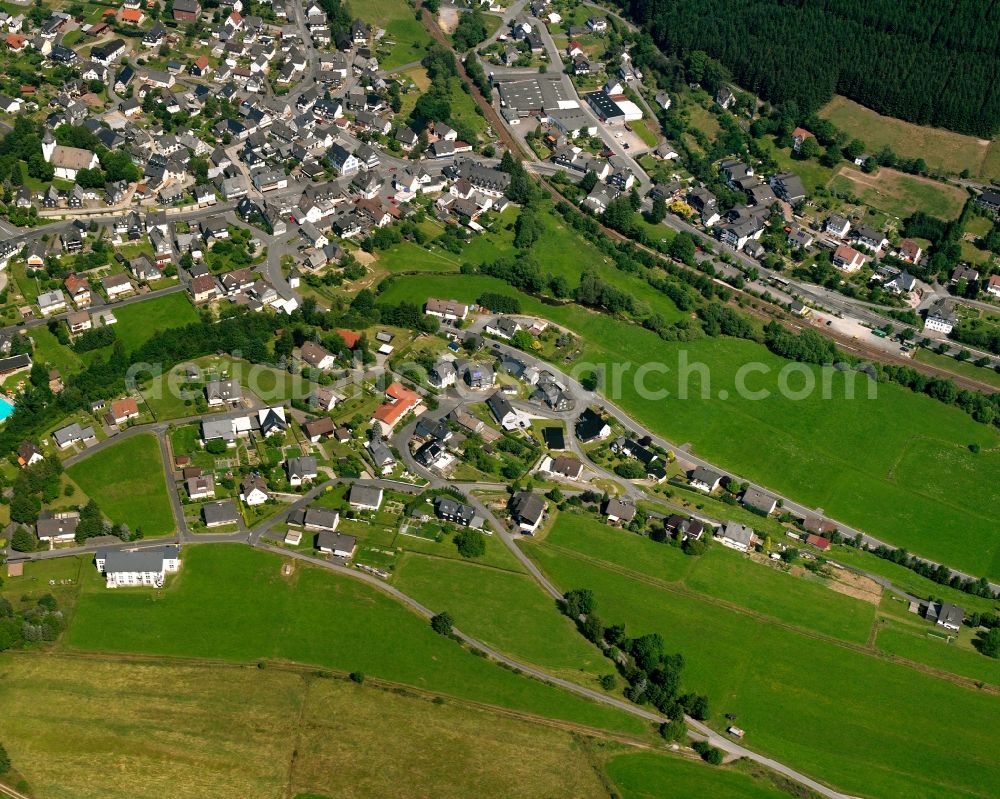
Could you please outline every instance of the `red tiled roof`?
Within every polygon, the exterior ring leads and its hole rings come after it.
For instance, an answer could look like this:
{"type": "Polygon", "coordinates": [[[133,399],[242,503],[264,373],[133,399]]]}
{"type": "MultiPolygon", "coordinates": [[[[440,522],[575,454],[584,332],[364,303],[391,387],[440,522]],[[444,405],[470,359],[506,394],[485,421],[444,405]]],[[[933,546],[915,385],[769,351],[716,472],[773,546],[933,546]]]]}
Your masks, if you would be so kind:
{"type": "Polygon", "coordinates": [[[77,275],[70,275],[65,279],[64,284],[66,288],[71,294],[75,294],[81,290],[89,290],[89,284],[87,280],[77,275]]]}
{"type": "Polygon", "coordinates": [[[354,331],[343,329],[337,329],[335,332],[341,337],[349,349],[356,347],[361,338],[361,334],[354,331]]]}
{"type": "Polygon", "coordinates": [[[377,408],[372,418],[387,425],[392,426],[408,412],[419,404],[420,398],[417,393],[397,383],[393,383],[387,388],[386,393],[390,400],[377,408]]]}
{"type": "Polygon", "coordinates": [[[834,256],[834,260],[849,262],[856,262],[860,256],[858,252],[849,246],[845,245],[841,245],[837,247],[834,256]]]}
{"type": "Polygon", "coordinates": [[[111,402],[111,413],[114,419],[119,419],[138,414],[138,407],[137,402],[134,398],[129,397],[111,402]]]}

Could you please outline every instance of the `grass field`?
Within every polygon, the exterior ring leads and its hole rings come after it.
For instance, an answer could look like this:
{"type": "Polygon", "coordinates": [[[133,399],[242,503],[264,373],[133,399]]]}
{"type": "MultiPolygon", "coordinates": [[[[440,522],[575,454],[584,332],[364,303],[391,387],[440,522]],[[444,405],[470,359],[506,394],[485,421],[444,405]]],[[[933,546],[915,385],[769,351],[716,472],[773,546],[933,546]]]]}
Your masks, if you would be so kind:
{"type": "Polygon", "coordinates": [[[35,342],[35,349],[33,360],[37,361],[59,370],[64,377],[80,370],[83,364],[79,356],[70,349],[60,344],[57,338],[44,325],[30,330],[30,336],[35,342]]]}
{"type": "Polygon", "coordinates": [[[962,188],[921,177],[902,173],[892,169],[882,168],[875,174],[866,174],[852,167],[843,166],[829,182],[830,189],[841,193],[848,192],[858,197],[866,204],[898,218],[905,218],[918,209],[942,219],[954,219],[959,215],[968,196],[962,188]]]}
{"type": "Polygon", "coordinates": [[[399,566],[394,582],[399,588],[428,607],[448,609],[460,629],[517,658],[533,663],[561,676],[594,685],[597,677],[612,670],[611,663],[579,634],[572,623],[559,612],[554,603],[529,576],[455,561],[444,561],[416,555],[406,555],[399,566]]]}
{"type": "MultiPolygon", "coordinates": [[[[181,799],[276,799],[304,795],[359,799],[363,797],[428,796],[456,799],[478,793],[499,797],[606,796],[585,751],[569,732],[451,702],[435,704],[423,696],[394,693],[369,683],[361,685],[277,669],[122,662],[47,655],[40,657],[6,657],[0,661],[0,699],[5,709],[5,747],[37,796],[79,799],[126,796],[143,799],[167,795],[181,799]]],[[[642,770],[674,773],[656,757],[642,761],[642,770]]],[[[597,741],[594,748],[616,754],[622,747],[597,741]]],[[[705,766],[685,780],[716,776],[705,766]]]]}
{"type": "Polygon", "coordinates": [[[832,177],[834,170],[821,164],[815,160],[802,160],[792,159],[791,148],[778,148],[769,137],[758,140],[767,147],[781,170],[795,172],[801,179],[808,194],[813,194],[818,188],[825,187],[832,177]]]}
{"type": "Polygon", "coordinates": [[[485,535],[486,551],[482,557],[466,559],[461,556],[450,532],[446,531],[441,542],[415,536],[400,534],[393,540],[393,546],[412,552],[433,556],[437,559],[444,558],[464,562],[481,564],[508,572],[524,573],[525,569],[496,535],[485,535]]]}
{"type": "Polygon", "coordinates": [[[484,134],[487,124],[485,118],[478,113],[478,106],[472,96],[463,89],[464,84],[457,78],[451,78],[449,99],[452,119],[457,122],[466,124],[479,135],[484,134]]]}
{"type": "Polygon", "coordinates": [[[371,24],[384,28],[387,32],[384,41],[393,42],[387,55],[378,57],[380,68],[384,70],[392,70],[409,63],[419,61],[423,57],[426,47],[430,42],[430,36],[423,24],[416,20],[414,10],[403,0],[371,0],[364,5],[364,18],[371,24]]]}
{"type": "Polygon", "coordinates": [[[179,292],[113,309],[118,322],[115,327],[118,338],[122,340],[127,351],[134,351],[147,341],[155,337],[159,332],[198,321],[198,315],[185,293],[179,292]]]}
{"type": "Polygon", "coordinates": [[[850,135],[864,141],[869,151],[876,152],[888,144],[897,155],[906,158],[923,158],[932,171],[956,174],[967,168],[974,177],[1000,177],[1000,164],[987,158],[991,145],[990,141],[945,130],[922,126],[881,115],[842,96],[837,96],[819,111],[819,115],[829,120],[850,135]]]}
{"type": "MultiPolygon", "coordinates": [[[[1000,470],[1000,435],[958,410],[891,384],[878,384],[877,399],[868,399],[866,387],[858,380],[855,400],[846,398],[844,373],[830,375],[828,400],[818,390],[802,401],[782,398],[778,378],[787,363],[751,341],[726,339],[704,339],[683,343],[665,342],[645,330],[575,306],[549,307],[519,294],[523,312],[542,315],[579,333],[588,344],[580,360],[600,365],[631,364],[618,389],[611,388],[616,402],[644,425],[678,443],[695,442],[693,452],[881,538],[957,568],[993,577],[1000,576],[1000,540],[990,532],[994,526],[990,508],[1000,501],[1000,487],[990,476],[1000,470]],[[737,374],[746,363],[759,370],[744,386],[769,393],[759,401],[736,396],[737,374]],[[710,378],[709,390],[702,392],[699,379],[681,382],[682,352],[687,364],[705,364],[710,378]],[[667,374],[645,374],[646,398],[640,396],[638,381],[631,380],[639,363],[667,365],[667,374]],[[977,455],[967,449],[974,441],[983,448],[977,455]],[[688,388],[688,399],[679,399],[683,386],[688,388]]],[[[429,296],[443,296],[472,302],[486,289],[517,296],[517,292],[502,282],[479,277],[399,279],[382,297],[385,301],[422,301],[429,296]]],[[[795,368],[809,372],[818,387],[825,378],[816,368],[795,368]]]]}
{"type": "Polygon", "coordinates": [[[66,635],[66,646],[76,650],[216,658],[236,662],[255,662],[263,658],[281,659],[345,670],[361,670],[367,674],[476,701],[482,701],[613,730],[641,734],[647,727],[635,718],[507,671],[462,649],[456,643],[433,633],[426,622],[377,590],[318,568],[298,565],[289,579],[280,575],[281,558],[238,545],[186,546],[182,571],[159,595],[147,590],[109,592],[93,577],[84,584],[74,618],[66,635]]]}
{"type": "Polygon", "coordinates": [[[677,548],[608,526],[597,518],[571,513],[561,513],[542,543],[547,547],[558,547],[561,556],[572,557],[581,555],[652,578],[663,587],[673,585],[682,590],[717,599],[785,623],[861,645],[868,639],[877,609],[872,605],[832,591],[822,584],[791,575],[768,565],[757,564],[720,545],[713,546],[701,557],[689,557],[677,548]]]}
{"type": "Polygon", "coordinates": [[[649,753],[627,753],[612,757],[605,765],[606,774],[615,784],[622,799],[662,799],[668,797],[679,799],[695,799],[699,797],[725,797],[729,799],[788,799],[789,794],[753,778],[733,768],[712,768],[700,763],[664,757],[649,753]]]}
{"type": "Polygon", "coordinates": [[[458,272],[461,266],[460,256],[442,249],[434,244],[430,250],[413,242],[405,241],[379,253],[376,264],[394,273],[407,272],[458,272]]]}
{"type": "MultiPolygon", "coordinates": [[[[548,211],[540,215],[543,225],[543,233],[532,248],[532,252],[541,254],[540,261],[542,270],[545,274],[564,277],[571,288],[578,287],[582,273],[591,270],[601,278],[636,297],[640,316],[645,308],[662,315],[669,323],[685,317],[668,297],[652,289],[642,277],[620,271],[593,245],[570,228],[554,212],[548,211]]],[[[458,271],[463,261],[478,264],[513,254],[513,235],[504,228],[516,220],[516,214],[506,213],[492,232],[475,237],[459,256],[436,248],[432,253],[411,242],[404,242],[380,254],[379,263],[392,272],[421,271],[458,271]]]]}
{"type": "Polygon", "coordinates": [[[116,443],[70,467],[67,472],[86,494],[97,502],[105,516],[114,522],[127,524],[135,532],[141,530],[146,537],[164,535],[174,530],[174,524],[158,442],[153,434],[140,434],[116,443]]]}
{"type": "Polygon", "coordinates": [[[963,362],[949,356],[940,354],[922,347],[916,349],[913,355],[914,359],[920,362],[933,365],[959,375],[965,376],[989,384],[1000,390],[1000,374],[990,367],[979,367],[969,361],[963,362]]]}
{"type": "Polygon", "coordinates": [[[922,621],[918,627],[888,621],[879,630],[875,643],[879,650],[973,679],[988,682],[1000,687],[1000,661],[985,656],[974,650],[959,647],[928,634],[933,628],[922,621]]]}
{"type": "Polygon", "coordinates": [[[902,566],[880,558],[871,553],[864,552],[842,545],[832,547],[828,554],[830,559],[842,564],[855,567],[886,578],[897,588],[921,599],[934,597],[960,605],[970,612],[977,611],[985,612],[1000,611],[1000,603],[983,598],[973,596],[947,586],[940,585],[902,566]]]}
{"type": "Polygon", "coordinates": [[[652,127],[654,123],[647,119],[641,119],[630,122],[629,125],[633,131],[643,142],[648,148],[655,148],[657,141],[657,136],[652,127]]]}
{"type": "Polygon", "coordinates": [[[412,80],[416,88],[406,93],[401,95],[401,106],[399,114],[401,118],[407,118],[412,111],[421,93],[425,92],[430,87],[430,81],[426,71],[423,67],[417,67],[404,71],[402,75],[412,80]]]}
{"type": "Polygon", "coordinates": [[[980,744],[1000,734],[1000,697],[971,690],[838,644],[751,619],[704,601],[642,584],[625,575],[545,549],[544,544],[528,551],[561,590],[586,586],[594,591],[600,616],[605,623],[625,623],[631,634],[660,632],[669,651],[680,651],[686,659],[684,689],[708,693],[716,727],[725,727],[724,713],[733,713],[748,734],[745,743],[851,793],[882,798],[923,796],[992,797],[1000,786],[1000,764],[980,744]]]}
{"type": "Polygon", "coordinates": [[[994,139],[990,144],[988,149],[980,171],[979,176],[984,179],[994,181],[1000,179],[1000,141],[994,139]]]}
{"type": "Polygon", "coordinates": [[[715,114],[696,103],[693,102],[683,107],[683,112],[688,115],[690,125],[706,134],[709,140],[714,140],[718,135],[721,130],[718,120],[715,114]]]}

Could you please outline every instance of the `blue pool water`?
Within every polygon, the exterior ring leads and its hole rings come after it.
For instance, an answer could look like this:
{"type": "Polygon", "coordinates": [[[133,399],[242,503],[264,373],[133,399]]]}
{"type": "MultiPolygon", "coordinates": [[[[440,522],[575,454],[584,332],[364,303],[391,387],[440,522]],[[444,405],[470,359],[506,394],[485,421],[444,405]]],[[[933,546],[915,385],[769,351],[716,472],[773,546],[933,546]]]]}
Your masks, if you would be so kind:
{"type": "Polygon", "coordinates": [[[8,418],[15,410],[13,405],[7,400],[0,395],[0,422],[1,422],[8,418]]]}

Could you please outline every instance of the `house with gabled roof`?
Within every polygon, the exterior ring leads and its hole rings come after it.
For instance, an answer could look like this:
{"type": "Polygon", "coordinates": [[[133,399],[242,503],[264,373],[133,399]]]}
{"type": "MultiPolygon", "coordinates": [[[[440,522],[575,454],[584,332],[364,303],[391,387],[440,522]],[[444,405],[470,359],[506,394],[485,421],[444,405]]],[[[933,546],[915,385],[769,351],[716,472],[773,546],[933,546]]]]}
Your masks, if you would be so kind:
{"type": "Polygon", "coordinates": [[[511,516],[522,533],[532,535],[538,530],[544,518],[546,507],[545,499],[539,494],[527,491],[521,491],[513,495],[509,505],[511,516]]]}
{"type": "Polygon", "coordinates": [[[778,502],[775,497],[753,486],[749,486],[745,490],[741,499],[742,504],[746,507],[765,516],[767,516],[774,512],[777,507],[778,502]]]}

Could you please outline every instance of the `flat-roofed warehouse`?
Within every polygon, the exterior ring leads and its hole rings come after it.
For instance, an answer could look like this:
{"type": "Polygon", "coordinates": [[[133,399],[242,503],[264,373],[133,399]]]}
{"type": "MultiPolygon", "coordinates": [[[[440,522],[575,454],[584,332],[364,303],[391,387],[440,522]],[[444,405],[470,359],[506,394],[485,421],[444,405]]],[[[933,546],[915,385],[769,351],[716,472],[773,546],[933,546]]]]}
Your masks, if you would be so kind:
{"type": "Polygon", "coordinates": [[[568,96],[562,84],[558,79],[532,78],[526,79],[498,82],[501,107],[522,117],[534,115],[542,115],[549,111],[580,108],[577,100],[568,96]]]}

